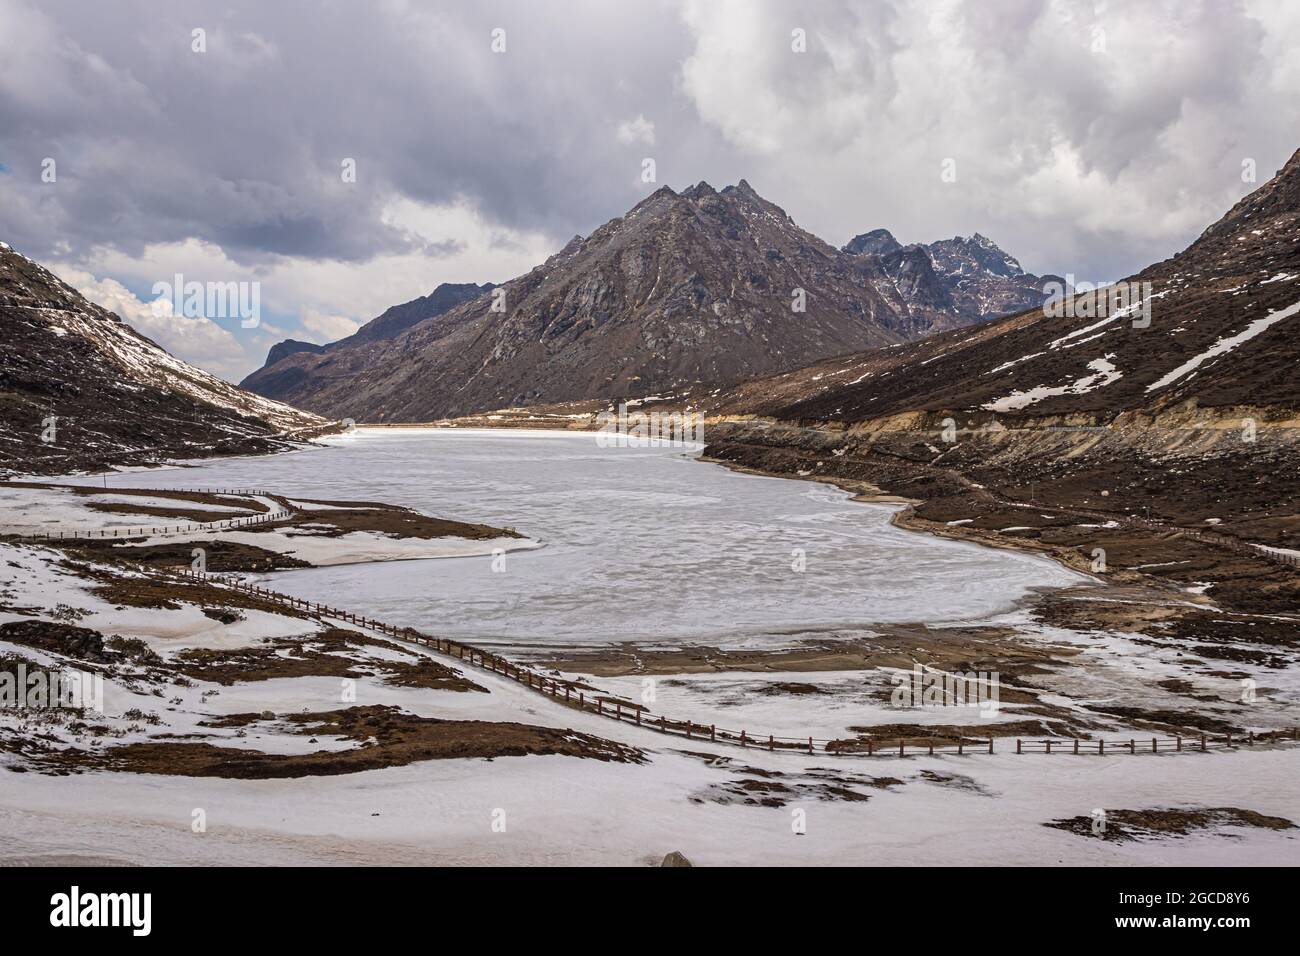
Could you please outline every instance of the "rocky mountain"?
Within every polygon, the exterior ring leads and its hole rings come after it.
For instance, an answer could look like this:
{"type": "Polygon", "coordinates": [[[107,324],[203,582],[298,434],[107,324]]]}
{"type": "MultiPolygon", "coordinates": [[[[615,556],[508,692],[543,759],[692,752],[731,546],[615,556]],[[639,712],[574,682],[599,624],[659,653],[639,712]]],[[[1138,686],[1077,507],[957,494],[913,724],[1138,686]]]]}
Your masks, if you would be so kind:
{"type": "MultiPolygon", "coordinates": [[[[577,237],[536,269],[452,309],[420,320],[391,337],[358,335],[323,348],[305,349],[287,343],[243,384],[263,394],[329,415],[379,421],[429,420],[512,406],[657,395],[722,385],[866,348],[894,344],[982,318],[967,285],[987,278],[985,240],[977,240],[967,258],[985,270],[976,275],[959,262],[961,249],[901,247],[886,256],[869,254],[864,236],[842,252],[798,227],[782,209],[764,199],[744,181],[719,191],[703,182],[680,192],[664,187],[587,237],[577,237]]],[[[1026,278],[1009,258],[1015,272],[1003,278],[1023,285],[1026,278]]]]}
{"type": "MultiPolygon", "coordinates": [[[[290,355],[302,352],[320,354],[352,344],[392,338],[424,320],[438,316],[454,307],[488,292],[495,287],[493,283],[441,283],[430,294],[390,308],[364,325],[349,337],[327,344],[319,344],[291,339],[287,339],[272,346],[263,368],[274,365],[290,355]]],[[[253,373],[240,387],[248,387],[249,382],[257,383],[257,373],[253,373]]]]}
{"type": "Polygon", "coordinates": [[[113,465],[142,464],[166,459],[261,452],[290,447],[290,441],[330,428],[329,421],[253,394],[176,358],[123,323],[116,315],[92,304],[44,268],[0,242],[0,432],[0,473],[61,473],[113,465]]]}
{"type": "Polygon", "coordinates": [[[848,254],[872,258],[889,281],[882,290],[894,294],[896,308],[928,317],[932,331],[959,327],[1039,306],[1052,291],[1069,289],[1064,278],[1054,275],[1039,276],[1025,273],[1018,262],[979,232],[968,238],[957,237],[928,244],[902,245],[887,229],[878,229],[855,237],[842,250],[848,254]]]}
{"type": "Polygon", "coordinates": [[[916,514],[946,534],[952,523],[1075,549],[1165,549],[1169,566],[1203,567],[1204,554],[1173,547],[1168,536],[1190,528],[1257,555],[1266,564],[1242,575],[1233,600],[1258,610],[1293,604],[1300,584],[1269,565],[1261,547],[1300,550],[1300,343],[1300,155],[1298,151],[1275,178],[1242,200],[1184,251],[1112,287],[1081,292],[1059,303],[915,342],[843,357],[696,398],[712,416],[708,454],[752,468],[870,484],[919,501],[916,514]],[[1105,541],[1099,528],[1121,529],[1105,541]]]}
{"type": "Polygon", "coordinates": [[[390,308],[364,325],[349,337],[324,345],[288,339],[272,346],[263,367],[245,378],[239,385],[258,394],[274,397],[291,393],[303,380],[301,366],[295,363],[281,364],[285,358],[301,353],[319,356],[355,345],[375,342],[396,337],[408,329],[426,320],[437,317],[452,308],[484,294],[494,288],[493,283],[444,283],[437,286],[430,294],[390,308]]]}
{"type": "Polygon", "coordinates": [[[1258,406],[1296,407],[1300,402],[1296,331],[1300,325],[1300,156],[1297,152],[1275,178],[1237,204],[1186,250],[1112,287],[1083,292],[1061,302],[895,348],[836,359],[774,379],[744,384],[719,403],[802,420],[858,421],[901,412],[946,410],[981,411],[1022,418],[1082,414],[1103,418],[1136,409],[1154,411],[1190,401],[1199,407],[1258,406]]]}
{"type": "Polygon", "coordinates": [[[902,319],[876,292],[867,267],[797,227],[786,214],[743,182],[719,191],[703,183],[678,193],[666,186],[585,238],[577,237],[539,267],[493,291],[418,324],[393,338],[351,343],[322,354],[296,353],[248,379],[249,386],[302,407],[359,420],[424,420],[506,406],[576,398],[648,395],[702,383],[723,383],[906,338],[902,319]]]}

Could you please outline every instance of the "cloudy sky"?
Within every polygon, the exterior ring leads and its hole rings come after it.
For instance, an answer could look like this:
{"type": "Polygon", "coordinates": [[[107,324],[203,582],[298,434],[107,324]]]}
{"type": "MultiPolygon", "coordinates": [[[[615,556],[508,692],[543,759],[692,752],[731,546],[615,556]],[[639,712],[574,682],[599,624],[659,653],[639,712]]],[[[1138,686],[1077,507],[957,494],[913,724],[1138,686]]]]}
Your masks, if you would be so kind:
{"type": "Polygon", "coordinates": [[[882,225],[906,243],[982,232],[1034,270],[1098,280],[1117,278],[1179,250],[1300,148],[1300,4],[1286,0],[967,1],[593,0],[303,2],[252,0],[0,0],[0,239],[42,262],[181,356],[236,380],[262,363],[267,346],[286,336],[324,343],[445,281],[503,281],[534,266],[572,237],[622,213],[659,185],[749,182],[803,226],[835,245],[882,225]],[[262,325],[156,315],[153,286],[179,273],[192,282],[260,282],[262,325]],[[656,183],[641,181],[646,158],[655,160],[656,183]]]}

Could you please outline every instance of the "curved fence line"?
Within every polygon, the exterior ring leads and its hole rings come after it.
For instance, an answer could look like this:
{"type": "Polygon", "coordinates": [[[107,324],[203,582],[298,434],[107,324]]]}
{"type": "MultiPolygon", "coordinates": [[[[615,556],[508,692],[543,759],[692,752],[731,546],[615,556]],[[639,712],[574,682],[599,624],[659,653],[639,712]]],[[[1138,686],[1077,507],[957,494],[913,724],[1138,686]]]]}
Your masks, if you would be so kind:
{"type": "Polygon", "coordinates": [[[778,752],[854,757],[994,754],[996,739],[1009,746],[1014,741],[1014,754],[1100,755],[1201,752],[1276,742],[1300,740],[1300,728],[1234,737],[1230,733],[1218,737],[1192,730],[1188,735],[1142,737],[1132,736],[1120,739],[1038,738],[1002,738],[975,736],[958,740],[924,737],[885,739],[832,739],[803,736],[796,737],[751,733],[746,729],[731,729],[656,714],[644,705],[603,694],[579,682],[551,677],[465,642],[430,636],[410,627],[397,626],[348,611],[251,585],[233,578],[182,569],[176,573],[184,579],[220,584],[297,611],[373,629],[395,638],[419,644],[458,661],[510,679],[559,704],[649,730],[691,740],[778,752]]]}
{"type": "MultiPolygon", "coordinates": [[[[36,534],[4,536],[15,540],[38,542],[66,540],[95,540],[142,537],[164,537],[173,535],[228,530],[277,522],[293,516],[297,512],[289,506],[282,506],[279,510],[210,522],[195,522],[136,528],[109,528],[86,531],[52,532],[36,534]]],[[[265,491],[240,489],[190,488],[171,489],[138,489],[164,494],[181,492],[243,497],[263,497],[282,503],[284,498],[265,491]]]]}

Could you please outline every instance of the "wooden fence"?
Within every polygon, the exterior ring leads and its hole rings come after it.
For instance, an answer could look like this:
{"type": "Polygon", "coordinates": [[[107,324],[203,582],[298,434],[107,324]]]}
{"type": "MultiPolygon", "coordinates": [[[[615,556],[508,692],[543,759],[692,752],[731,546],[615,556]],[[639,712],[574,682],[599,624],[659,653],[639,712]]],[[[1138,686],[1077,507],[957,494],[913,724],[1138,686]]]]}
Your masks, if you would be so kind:
{"type": "Polygon", "coordinates": [[[1170,525],[1150,519],[1138,517],[1131,517],[1129,522],[1149,529],[1169,532],[1188,537],[1201,542],[1229,549],[1236,552],[1290,566],[1300,567],[1300,554],[1291,554],[1243,541],[1232,536],[1205,530],[1170,525]]]}
{"type": "Polygon", "coordinates": [[[237,579],[183,569],[176,572],[182,578],[220,584],[290,609],[371,629],[397,639],[418,644],[463,663],[510,679],[561,705],[683,739],[777,752],[859,757],[994,754],[996,739],[1007,746],[1014,742],[1014,754],[1034,753],[1109,756],[1127,754],[1198,752],[1275,742],[1300,740],[1300,728],[1242,737],[1208,735],[1194,731],[1185,736],[1115,739],[1039,739],[979,737],[950,741],[924,737],[889,739],[834,739],[757,734],[655,714],[641,704],[593,691],[590,687],[541,673],[461,641],[430,636],[413,628],[394,625],[348,611],[243,583],[237,579]]]}
{"type": "MultiPolygon", "coordinates": [[[[52,532],[38,534],[5,536],[23,541],[94,540],[117,538],[153,537],[233,529],[276,522],[293,516],[297,512],[283,505],[279,510],[242,517],[203,523],[182,523],[152,527],[130,528],[109,528],[87,531],[52,532]]],[[[222,489],[156,489],[159,495],[181,491],[196,494],[211,494],[225,496],[254,497],[264,497],[279,501],[284,500],[265,491],[222,489]]]]}

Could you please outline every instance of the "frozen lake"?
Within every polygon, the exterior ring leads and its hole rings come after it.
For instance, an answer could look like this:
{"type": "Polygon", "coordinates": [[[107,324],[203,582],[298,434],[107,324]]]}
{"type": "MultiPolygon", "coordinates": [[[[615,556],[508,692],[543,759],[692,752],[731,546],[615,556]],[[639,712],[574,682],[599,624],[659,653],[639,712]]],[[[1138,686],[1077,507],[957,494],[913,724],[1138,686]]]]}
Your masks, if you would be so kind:
{"type": "Polygon", "coordinates": [[[458,520],[511,527],[544,543],[540,550],[507,555],[504,570],[495,571],[490,557],[414,561],[281,572],[263,577],[278,589],[447,636],[501,644],[640,642],[776,645],[805,638],[858,635],[875,623],[974,621],[1008,609],[1032,587],[1069,585],[1083,579],[1045,559],[902,531],[887,524],[894,506],[857,503],[828,485],[747,475],[692,460],[699,452],[677,447],[638,449],[598,448],[594,434],[512,430],[362,429],[323,448],[276,456],[215,461],[192,468],[109,476],[110,487],[259,487],[298,497],[379,500],[458,520]],[[793,570],[802,552],[804,571],[793,570]]]}

